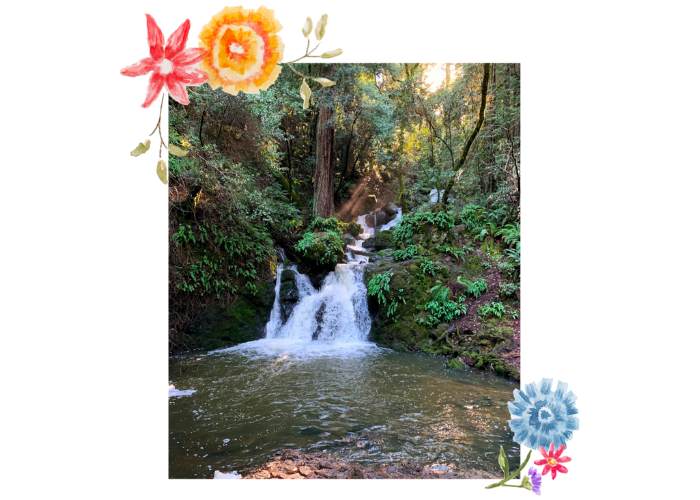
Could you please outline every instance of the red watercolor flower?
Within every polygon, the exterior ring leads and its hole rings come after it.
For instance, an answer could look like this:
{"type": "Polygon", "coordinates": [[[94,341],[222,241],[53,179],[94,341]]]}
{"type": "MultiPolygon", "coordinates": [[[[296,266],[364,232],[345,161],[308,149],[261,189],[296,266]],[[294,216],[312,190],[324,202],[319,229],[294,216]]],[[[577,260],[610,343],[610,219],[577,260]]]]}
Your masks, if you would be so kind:
{"type": "Polygon", "coordinates": [[[151,56],[121,70],[121,75],[133,77],[144,75],[153,72],[150,78],[146,99],[141,106],[145,108],[151,105],[165,85],[170,95],[178,102],[184,105],[189,103],[186,86],[199,86],[208,79],[197,67],[202,59],[201,48],[195,48],[185,49],[190,26],[189,18],[169,37],[166,45],[162,32],[151,15],[146,14],[148,35],[148,42],[151,56]]]}
{"type": "Polygon", "coordinates": [[[560,457],[566,447],[563,443],[554,453],[554,443],[552,442],[548,452],[545,451],[544,447],[539,448],[540,453],[544,456],[544,459],[535,461],[534,464],[540,466],[545,465],[541,475],[545,476],[551,469],[552,475],[552,479],[555,479],[557,472],[564,474],[568,472],[567,468],[560,464],[572,461],[570,457],[560,457]]]}

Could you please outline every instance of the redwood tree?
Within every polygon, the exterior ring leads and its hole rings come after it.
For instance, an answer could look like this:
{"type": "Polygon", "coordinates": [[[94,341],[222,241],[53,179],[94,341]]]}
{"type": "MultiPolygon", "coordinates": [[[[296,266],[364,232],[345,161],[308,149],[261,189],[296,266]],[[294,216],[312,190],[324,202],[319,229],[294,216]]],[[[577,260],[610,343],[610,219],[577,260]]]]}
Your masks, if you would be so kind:
{"type": "MultiPolygon", "coordinates": [[[[334,133],[335,87],[327,87],[316,93],[319,97],[319,107],[316,140],[316,167],[314,185],[314,216],[326,218],[333,216],[333,179],[335,154],[334,147],[334,133]]],[[[321,72],[323,77],[333,79],[334,65],[330,64],[324,67],[321,72]]]]}

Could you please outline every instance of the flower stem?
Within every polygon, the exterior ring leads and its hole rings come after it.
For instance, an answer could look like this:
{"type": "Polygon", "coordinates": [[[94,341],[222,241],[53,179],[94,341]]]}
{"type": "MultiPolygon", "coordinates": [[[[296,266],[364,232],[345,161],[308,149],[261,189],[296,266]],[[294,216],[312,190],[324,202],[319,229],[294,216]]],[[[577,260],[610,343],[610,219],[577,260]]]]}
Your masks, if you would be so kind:
{"type": "Polygon", "coordinates": [[[162,134],[161,124],[162,118],[162,112],[164,100],[165,93],[163,93],[161,101],[159,115],[159,119],[156,126],[149,136],[152,136],[158,129],[160,140],[159,158],[161,158],[162,153],[162,149],[166,144],[163,139],[162,134]]]}
{"type": "Polygon", "coordinates": [[[525,460],[515,472],[513,472],[510,476],[506,477],[498,483],[495,483],[485,487],[487,489],[489,489],[501,486],[512,486],[510,485],[505,485],[506,482],[516,477],[524,468],[528,463],[531,456],[532,450],[530,450],[525,460]]]}

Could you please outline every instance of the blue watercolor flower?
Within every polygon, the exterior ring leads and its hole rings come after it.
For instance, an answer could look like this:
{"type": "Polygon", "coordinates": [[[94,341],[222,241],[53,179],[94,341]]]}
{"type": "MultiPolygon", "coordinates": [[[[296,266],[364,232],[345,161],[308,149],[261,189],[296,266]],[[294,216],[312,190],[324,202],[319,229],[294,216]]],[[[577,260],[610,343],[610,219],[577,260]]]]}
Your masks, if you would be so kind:
{"type": "Polygon", "coordinates": [[[543,379],[539,385],[535,382],[526,385],[523,391],[514,390],[515,402],[508,402],[508,406],[512,419],[508,421],[511,429],[515,434],[514,441],[534,450],[540,447],[548,448],[553,441],[556,449],[572,437],[572,431],[579,429],[579,418],[574,416],[579,410],[575,407],[576,397],[571,391],[567,392],[568,384],[559,381],[556,391],[552,391],[552,379],[543,379]]]}

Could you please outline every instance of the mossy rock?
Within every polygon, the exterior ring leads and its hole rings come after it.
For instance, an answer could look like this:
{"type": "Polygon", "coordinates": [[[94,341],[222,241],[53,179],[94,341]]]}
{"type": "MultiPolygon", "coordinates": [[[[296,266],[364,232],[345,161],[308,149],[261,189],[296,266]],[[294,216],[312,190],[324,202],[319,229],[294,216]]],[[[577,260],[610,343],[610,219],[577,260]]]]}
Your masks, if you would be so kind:
{"type": "Polygon", "coordinates": [[[371,237],[366,240],[366,247],[373,247],[377,250],[390,249],[394,249],[394,236],[392,232],[388,230],[384,230],[371,237]]]}
{"type": "Polygon", "coordinates": [[[356,238],[362,233],[362,226],[356,222],[353,221],[345,224],[345,228],[346,232],[356,238]]]}
{"type": "Polygon", "coordinates": [[[420,324],[416,321],[424,315],[424,306],[430,299],[430,290],[436,283],[436,277],[424,276],[416,266],[414,259],[401,262],[386,261],[368,264],[364,276],[365,285],[377,274],[393,271],[394,273],[389,284],[389,291],[385,294],[388,305],[395,301],[397,305],[396,310],[392,317],[387,317],[387,305],[379,306],[375,297],[369,297],[368,302],[371,312],[374,316],[371,333],[371,339],[378,343],[395,349],[397,343],[407,350],[416,351],[422,351],[423,344],[431,338],[433,329],[424,324],[420,324]]]}
{"type": "Polygon", "coordinates": [[[256,295],[239,295],[235,301],[228,305],[213,303],[208,305],[200,320],[195,326],[189,339],[193,347],[211,350],[250,341],[257,340],[265,336],[265,327],[269,320],[275,297],[275,280],[269,280],[258,286],[258,291],[256,295]]]}
{"type": "Polygon", "coordinates": [[[318,266],[334,268],[336,264],[344,259],[343,245],[343,241],[336,233],[323,231],[309,234],[308,232],[304,237],[304,241],[313,241],[303,249],[296,247],[301,255],[302,259],[318,266]]]}

